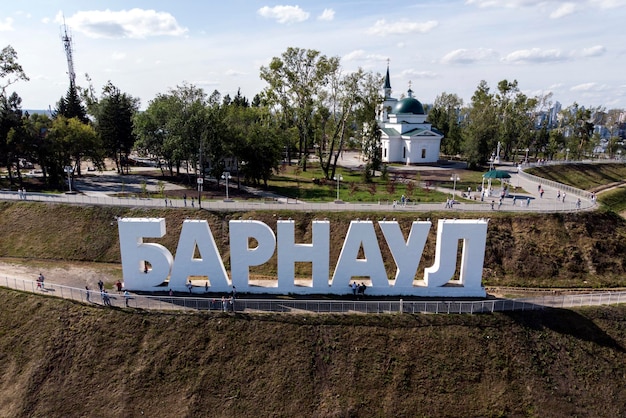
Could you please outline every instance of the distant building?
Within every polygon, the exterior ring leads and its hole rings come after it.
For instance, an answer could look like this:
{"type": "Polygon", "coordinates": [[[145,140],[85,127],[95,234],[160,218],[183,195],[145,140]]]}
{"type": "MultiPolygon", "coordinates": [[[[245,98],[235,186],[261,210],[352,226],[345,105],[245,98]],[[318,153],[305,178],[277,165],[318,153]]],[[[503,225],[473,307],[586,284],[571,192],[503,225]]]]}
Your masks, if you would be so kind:
{"type": "Polygon", "coordinates": [[[378,122],[382,132],[381,139],[382,161],[389,163],[420,164],[429,164],[436,163],[439,158],[441,142],[443,135],[426,122],[427,115],[422,104],[413,95],[410,85],[406,98],[398,99],[391,97],[391,86],[388,66],[384,84],[384,101],[379,111],[378,122]]]}

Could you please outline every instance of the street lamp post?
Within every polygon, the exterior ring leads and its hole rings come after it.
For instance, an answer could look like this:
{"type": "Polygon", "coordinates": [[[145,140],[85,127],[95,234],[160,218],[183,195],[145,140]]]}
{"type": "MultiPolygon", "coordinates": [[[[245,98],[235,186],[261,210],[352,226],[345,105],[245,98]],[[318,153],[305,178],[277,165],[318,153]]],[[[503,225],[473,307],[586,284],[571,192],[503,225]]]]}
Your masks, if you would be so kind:
{"type": "Polygon", "coordinates": [[[449,179],[453,181],[453,193],[452,195],[454,199],[456,188],[456,182],[460,180],[460,177],[457,175],[455,174],[449,179]]]}
{"type": "Polygon", "coordinates": [[[525,151],[526,155],[525,156],[525,162],[527,166],[528,164],[528,158],[529,148],[526,148],[525,151]]]}
{"type": "Polygon", "coordinates": [[[333,179],[337,181],[337,188],[336,197],[336,201],[339,201],[339,191],[340,181],[344,180],[343,179],[342,175],[337,175],[339,176],[335,176],[333,179]]]}
{"type": "Polygon", "coordinates": [[[223,172],[221,178],[225,180],[226,192],[226,197],[225,201],[230,201],[229,196],[229,179],[231,179],[232,178],[229,172],[223,172]]]}
{"type": "Polygon", "coordinates": [[[568,161],[569,154],[570,150],[568,147],[566,150],[566,161],[568,161]]]}
{"type": "Polygon", "coordinates": [[[73,172],[73,168],[70,166],[65,166],[64,171],[67,173],[68,179],[69,192],[71,195],[72,191],[71,180],[71,175],[73,172]]]}

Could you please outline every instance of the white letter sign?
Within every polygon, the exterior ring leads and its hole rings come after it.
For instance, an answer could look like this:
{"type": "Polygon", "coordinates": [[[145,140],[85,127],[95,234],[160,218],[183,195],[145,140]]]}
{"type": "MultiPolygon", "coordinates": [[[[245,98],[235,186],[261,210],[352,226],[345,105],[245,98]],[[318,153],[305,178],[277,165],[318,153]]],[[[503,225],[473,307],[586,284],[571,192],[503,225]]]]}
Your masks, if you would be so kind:
{"type": "Polygon", "coordinates": [[[202,281],[196,288],[203,288],[208,281],[211,292],[226,293],[234,285],[240,293],[352,294],[348,284],[356,277],[367,285],[367,295],[450,297],[486,297],[485,290],[481,283],[487,232],[487,220],[438,220],[435,259],[433,265],[424,269],[423,281],[416,276],[431,225],[430,221],[413,221],[406,241],[397,221],[382,221],[378,223],[396,266],[394,278],[389,280],[373,221],[351,221],[332,276],[329,282],[330,252],[338,250],[330,247],[330,222],[313,220],[311,243],[295,243],[295,221],[277,221],[277,235],[263,222],[251,220],[230,220],[229,225],[231,277],[230,281],[207,220],[184,221],[174,260],[168,248],[156,243],[144,243],[142,238],[161,238],[166,234],[165,219],[118,219],[121,256],[125,287],[130,290],[148,291],[163,290],[165,285],[174,290],[183,291],[188,280],[200,277],[202,281]],[[277,251],[277,279],[274,285],[260,285],[250,282],[250,267],[266,264],[277,251]],[[312,263],[312,278],[295,278],[295,262],[312,263]],[[459,240],[463,242],[459,277],[455,278],[459,240]],[[252,240],[256,241],[256,246],[249,246],[252,240]]]}

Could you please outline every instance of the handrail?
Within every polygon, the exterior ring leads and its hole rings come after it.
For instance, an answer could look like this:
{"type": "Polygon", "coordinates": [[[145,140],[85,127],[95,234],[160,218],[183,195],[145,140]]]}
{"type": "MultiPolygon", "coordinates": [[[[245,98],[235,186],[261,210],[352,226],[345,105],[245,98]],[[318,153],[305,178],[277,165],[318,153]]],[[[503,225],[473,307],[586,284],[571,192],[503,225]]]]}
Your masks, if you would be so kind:
{"type": "Polygon", "coordinates": [[[585,294],[567,294],[515,299],[488,299],[471,301],[459,300],[425,301],[387,300],[348,300],[258,299],[238,298],[231,301],[227,298],[157,295],[151,296],[132,294],[126,296],[122,293],[111,291],[108,295],[109,303],[106,303],[100,291],[83,289],[50,283],[45,283],[41,289],[36,281],[5,277],[0,283],[1,287],[40,294],[102,306],[165,311],[184,311],[263,312],[302,313],[400,313],[471,314],[513,311],[538,310],[548,308],[562,308],[607,305],[626,303],[626,291],[608,291],[585,294]]]}

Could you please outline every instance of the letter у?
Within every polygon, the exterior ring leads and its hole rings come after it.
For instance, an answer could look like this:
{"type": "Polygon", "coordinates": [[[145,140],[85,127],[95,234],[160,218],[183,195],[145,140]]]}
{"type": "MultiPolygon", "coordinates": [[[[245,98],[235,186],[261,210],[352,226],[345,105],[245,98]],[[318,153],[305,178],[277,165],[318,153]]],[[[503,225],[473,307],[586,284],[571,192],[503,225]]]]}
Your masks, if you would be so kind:
{"type": "Polygon", "coordinates": [[[415,277],[431,225],[431,221],[417,221],[412,223],[411,230],[405,243],[402,232],[397,221],[380,221],[379,224],[397,267],[394,288],[412,288],[415,277]]]}
{"type": "Polygon", "coordinates": [[[481,289],[482,272],[484,260],[488,220],[438,220],[438,227],[435,260],[434,265],[425,269],[424,280],[428,288],[444,286],[453,276],[456,269],[457,248],[459,240],[463,240],[463,246],[460,269],[459,284],[467,291],[481,289]]]}
{"type": "Polygon", "coordinates": [[[278,273],[278,290],[287,293],[295,290],[295,262],[312,262],[312,288],[321,293],[328,293],[330,226],[329,221],[312,221],[312,244],[295,244],[295,222],[291,220],[278,220],[277,225],[277,251],[278,273]]]}
{"type": "Polygon", "coordinates": [[[119,235],[122,266],[125,287],[129,289],[147,291],[153,290],[167,279],[173,262],[172,254],[163,246],[155,243],[143,243],[143,238],[161,238],[166,234],[165,218],[119,218],[118,223],[118,231],[119,235]],[[144,272],[144,265],[147,261],[152,267],[150,271],[144,272]]]}

